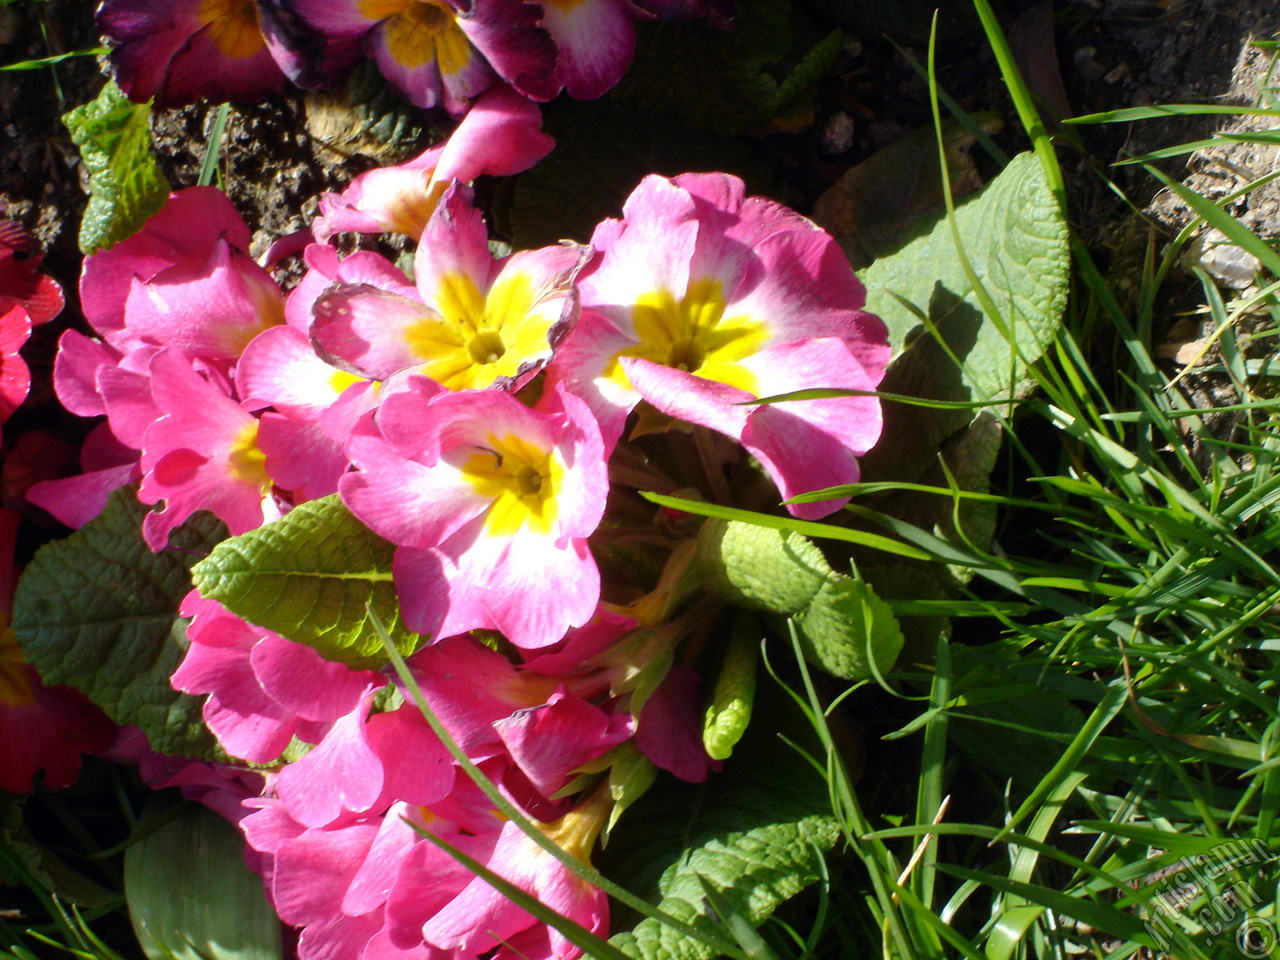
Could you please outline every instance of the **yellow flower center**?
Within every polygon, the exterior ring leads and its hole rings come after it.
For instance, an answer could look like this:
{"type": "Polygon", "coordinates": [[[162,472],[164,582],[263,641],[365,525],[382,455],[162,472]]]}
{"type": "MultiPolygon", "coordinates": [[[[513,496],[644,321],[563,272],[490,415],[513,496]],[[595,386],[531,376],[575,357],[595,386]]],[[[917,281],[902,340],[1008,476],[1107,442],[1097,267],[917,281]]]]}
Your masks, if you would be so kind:
{"type": "Polygon", "coordinates": [[[602,829],[607,821],[614,802],[607,782],[559,820],[543,829],[544,834],[566,853],[585,863],[590,863],[590,853],[602,829]]]}
{"type": "Polygon", "coordinates": [[[552,321],[534,313],[535,293],[528,274],[515,273],[498,279],[486,298],[469,277],[458,273],[441,278],[435,305],[439,317],[424,318],[409,327],[405,334],[410,350],[424,361],[420,371],[451,390],[480,389],[492,385],[498,378],[515,376],[524,364],[549,354],[547,334],[552,321]]]}
{"type": "Polygon", "coordinates": [[[16,635],[9,623],[7,615],[0,613],[0,704],[11,707],[27,706],[34,698],[32,685],[16,635]]]}
{"type": "Polygon", "coordinates": [[[545,535],[551,532],[557,517],[557,498],[566,468],[553,451],[545,451],[514,435],[508,435],[501,439],[490,434],[488,446],[470,455],[461,466],[461,472],[481,495],[493,501],[484,525],[485,534],[495,537],[509,537],[527,525],[534,532],[545,535]]]}
{"type": "Polygon", "coordinates": [[[271,484],[265,469],[265,454],[257,443],[259,422],[255,420],[241,429],[232,443],[227,458],[229,471],[234,479],[240,482],[257,484],[265,491],[271,484]]]}
{"type": "Polygon", "coordinates": [[[366,378],[360,376],[343,370],[336,369],[328,376],[328,385],[335,395],[340,395],[349,387],[356,383],[363,382],[366,378]]]}
{"type": "Polygon", "coordinates": [[[758,395],[756,376],[740,362],[758,352],[768,338],[768,331],[763,323],[744,315],[725,317],[726,306],[722,286],[716,279],[692,280],[680,301],[669,290],[658,290],[640,296],[632,309],[633,325],[640,342],[614,356],[604,375],[623,386],[630,386],[626,374],[618,362],[623,357],[636,357],[684,371],[758,395]]]}
{"type": "Polygon", "coordinates": [[[456,74],[466,68],[471,60],[471,46],[466,36],[457,25],[455,12],[447,4],[433,0],[361,0],[357,7],[366,18],[385,20],[384,37],[388,51],[396,61],[410,68],[418,68],[435,60],[442,75],[456,74]]]}
{"type": "Polygon", "coordinates": [[[258,23],[255,4],[250,0],[202,0],[197,16],[201,23],[209,26],[209,38],[219,50],[229,58],[243,59],[253,56],[263,49],[265,45],[258,23]]]}

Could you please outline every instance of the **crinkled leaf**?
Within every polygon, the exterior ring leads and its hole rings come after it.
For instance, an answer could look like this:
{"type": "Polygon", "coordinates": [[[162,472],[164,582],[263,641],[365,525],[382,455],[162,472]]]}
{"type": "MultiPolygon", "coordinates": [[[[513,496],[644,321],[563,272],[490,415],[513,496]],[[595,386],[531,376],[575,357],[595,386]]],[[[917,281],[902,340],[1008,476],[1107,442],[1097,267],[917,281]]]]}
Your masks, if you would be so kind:
{"type": "Polygon", "coordinates": [[[805,659],[834,675],[852,681],[862,680],[887,671],[892,667],[903,645],[904,637],[890,606],[878,597],[872,587],[863,580],[833,576],[806,609],[794,617],[805,659]]]}
{"type": "Polygon", "coordinates": [[[216,600],[247,621],[314,648],[326,658],[358,668],[379,667],[387,663],[382,644],[367,614],[367,603],[374,610],[400,651],[407,655],[423,643],[424,638],[403,626],[392,580],[393,545],[374,534],[348,511],[336,494],[301,505],[282,518],[243,535],[226,540],[193,569],[194,582],[203,597],[216,600]]]}
{"type": "MultiPolygon", "coordinates": [[[[987,317],[965,274],[948,222],[943,218],[927,233],[872,264],[862,275],[868,290],[868,308],[884,318],[898,353],[880,387],[883,391],[928,399],[981,402],[1021,395],[1028,387],[1027,369],[1054,340],[1065,308],[1069,266],[1067,226],[1046,182],[1040,162],[1030,152],[1017,156],[992,182],[956,210],[956,224],[964,253],[1000,314],[998,318],[987,317]]],[[[864,479],[916,479],[935,462],[938,446],[972,419],[966,410],[942,410],[885,402],[883,439],[862,461],[864,479]]]]}
{"type": "Polygon", "coordinates": [[[864,581],[839,574],[831,569],[819,549],[801,535],[735,521],[707,520],[699,537],[698,564],[709,586],[738,606],[793,618],[800,632],[801,644],[807,660],[834,675],[853,681],[873,676],[872,661],[880,672],[892,667],[904,640],[892,611],[864,581]]]}
{"type": "Polygon", "coordinates": [[[708,755],[717,760],[727,759],[747,729],[753,709],[761,641],[761,632],[754,616],[739,614],[730,633],[711,698],[704,714],[703,745],[708,755]]]}
{"type": "MultiPolygon", "coordinates": [[[[944,204],[936,131],[932,125],[907,133],[876,151],[872,156],[847,170],[815,203],[812,219],[837,239],[856,270],[905,242],[910,227],[926,214],[936,215],[944,204]]],[[[969,195],[982,184],[971,150],[976,141],[974,134],[950,117],[942,125],[946,160],[953,196],[969,195]]],[[[983,113],[973,117],[988,132],[997,132],[1003,124],[997,114],[983,113]]]]}
{"type": "Polygon", "coordinates": [[[211,759],[217,756],[212,736],[201,722],[201,700],[173,689],[168,680],[187,652],[186,621],[177,616],[179,604],[191,587],[190,567],[226,535],[225,525],[208,514],[198,514],[173,533],[168,549],[154,554],[141,538],[141,523],[148,509],[137,501],[134,487],[114,491],[102,513],[76,533],[40,549],[20,577],[14,603],[13,626],[26,657],[48,684],[76,686],[119,724],[134,724],[145,731],[152,747],[160,752],[211,759]]]}
{"type": "Polygon", "coordinates": [[[82,252],[88,254],[110,246],[136,232],[150,216],[159,211],[169,194],[169,186],[159,169],[152,151],[150,125],[151,105],[131,103],[113,81],[109,81],[95,100],[67,113],[63,118],[89,172],[90,200],[80,227],[79,245],[82,252]]]}
{"type": "Polygon", "coordinates": [[[786,109],[816,88],[819,81],[830,71],[843,50],[844,36],[841,30],[833,30],[807,52],[779,85],[773,106],[775,112],[786,109]]]}
{"type": "Polygon", "coordinates": [[[139,822],[136,840],[127,848],[124,859],[124,890],[131,920],[141,946],[150,960],[278,960],[282,955],[281,925],[264,894],[262,879],[246,867],[244,841],[232,825],[208,808],[194,804],[186,806],[156,830],[152,822],[158,814],[153,806],[139,822]]]}
{"type": "MultiPolygon", "coordinates": [[[[840,836],[825,780],[809,763],[779,737],[779,732],[817,753],[812,733],[792,703],[775,690],[761,691],[760,717],[769,717],[769,723],[754,722],[730,761],[703,786],[663,778],[620,821],[599,861],[606,875],[625,879],[629,887],[657,903],[662,911],[697,927],[712,928],[699,875],[716,888],[734,911],[758,925],[783,902],[823,875],[820,860],[840,836]]],[[[651,918],[611,939],[629,955],[655,960],[707,960],[713,948],[651,918]]]]}

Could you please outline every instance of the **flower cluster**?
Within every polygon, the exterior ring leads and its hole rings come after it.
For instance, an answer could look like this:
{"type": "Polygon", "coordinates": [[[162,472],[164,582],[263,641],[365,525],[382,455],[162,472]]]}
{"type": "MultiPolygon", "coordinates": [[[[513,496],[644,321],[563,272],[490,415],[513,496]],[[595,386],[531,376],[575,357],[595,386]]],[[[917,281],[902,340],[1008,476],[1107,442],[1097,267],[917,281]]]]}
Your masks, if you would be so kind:
{"type": "MultiPolygon", "coordinates": [[[[863,310],[863,290],[834,241],[811,223],[721,173],[645,178],[615,220],[601,222],[590,240],[495,256],[466,176],[516,167],[540,149],[535,116],[502,89],[483,98],[450,144],[398,170],[379,171],[323,203],[301,279],[289,292],[247,254],[248,229],[222,194],[206,187],[178,191],[137,235],[85,260],[80,297],[96,338],[68,330],[55,363],[55,389],[68,410],[103,419],[86,445],[81,475],[35,485],[29,498],[74,527],[90,519],[112,489],[133,481],[149,512],[142,533],[154,551],[197,509],[213,512],[235,536],[272,522],[304,502],[336,494],[358,521],[394,546],[393,578],[403,623],[424,641],[407,662],[416,684],[464,754],[564,852],[585,862],[599,833],[659,770],[696,782],[717,766],[703,748],[701,679],[677,650],[705,619],[683,604],[692,533],[678,517],[659,522],[633,490],[648,487],[757,507],[858,479],[858,460],[881,430],[875,390],[889,355],[883,323],[863,310]],[[328,238],[343,231],[401,230],[417,239],[411,277],[371,250],[342,255],[328,238]],[[831,388],[804,399],[760,401],[809,388],[831,388]]],[[[264,795],[246,801],[237,818],[280,917],[302,929],[298,955],[304,957],[574,957],[578,949],[456,864],[431,838],[447,842],[592,931],[607,930],[605,898],[505,818],[462,770],[388,669],[353,669],[244,619],[194,591],[183,604],[191,646],[172,684],[205,699],[204,720],[230,755],[271,768],[264,795]]],[[[786,507],[798,517],[824,517],[845,502],[837,497],[786,507]]],[[[397,4],[359,4],[390,22],[397,4]]],[[[378,42],[395,46],[398,29],[382,24],[378,42]]],[[[295,2],[295,14],[309,17],[323,5],[295,2]]]]}
{"type": "Polygon", "coordinates": [[[464,114],[476,97],[496,85],[506,84],[526,98],[546,102],[563,90],[578,99],[596,99],[615,85],[631,62],[635,46],[634,18],[707,16],[723,24],[731,11],[718,0],[538,0],[478,0],[472,3],[441,0],[105,0],[98,11],[98,27],[115,45],[111,54],[121,88],[134,100],[156,99],[158,106],[180,105],[204,97],[217,100],[257,98],[280,88],[287,79],[308,89],[337,83],[359,60],[370,60],[404,98],[421,109],[443,108],[455,116],[464,114]]]}
{"type": "MultiPolygon", "coordinates": [[[[32,666],[26,662],[10,622],[17,573],[15,556],[20,514],[12,509],[0,508],[0,731],[0,790],[16,793],[28,792],[42,770],[49,789],[63,789],[74,781],[79,770],[81,753],[94,753],[110,746],[116,730],[100,710],[74,688],[45,686],[32,666]]],[[[30,372],[19,351],[31,333],[32,326],[52,320],[64,307],[63,292],[57,283],[39,271],[42,255],[31,236],[15,221],[0,216],[0,423],[6,422],[29,395],[30,372]]],[[[31,438],[27,452],[13,456],[19,445],[12,441],[0,481],[9,486],[14,462],[30,458],[30,450],[42,447],[40,435],[30,431],[18,439],[31,438]]]]}

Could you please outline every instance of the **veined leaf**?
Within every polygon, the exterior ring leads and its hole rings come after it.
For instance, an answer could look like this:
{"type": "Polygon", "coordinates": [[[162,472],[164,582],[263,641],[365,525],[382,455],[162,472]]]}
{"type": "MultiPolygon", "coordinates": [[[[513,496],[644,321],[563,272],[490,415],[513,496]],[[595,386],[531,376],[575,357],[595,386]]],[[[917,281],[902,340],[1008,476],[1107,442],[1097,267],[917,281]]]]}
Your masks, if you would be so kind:
{"type": "Polygon", "coordinates": [[[198,514],[173,533],[168,549],[154,554],[142,539],[141,525],[148,508],[137,502],[135,487],[115,491],[101,514],[78,531],[39,550],[20,578],[14,602],[13,627],[26,657],[48,684],[76,686],[117,722],[142,727],[153,748],[161,752],[204,758],[216,757],[213,735],[202,724],[200,699],[174,691],[168,680],[187,650],[186,621],[178,617],[178,605],[191,588],[190,567],[227,534],[224,525],[208,514],[198,514]]]}
{"type": "Polygon", "coordinates": [[[124,859],[124,883],[130,918],[141,945],[149,960],[279,960],[282,954],[281,925],[264,895],[262,879],[246,867],[244,841],[235,827],[208,808],[192,804],[179,811],[176,816],[152,832],[145,832],[157,814],[153,806],[138,823],[142,834],[126,851],[124,859]]]}
{"type": "Polygon", "coordinates": [[[281,519],[243,535],[226,540],[193,569],[194,582],[204,597],[216,600],[243,619],[311,647],[329,659],[358,668],[377,668],[387,663],[382,643],[367,614],[370,604],[397,646],[406,656],[426,639],[403,626],[392,581],[394,546],[367,529],[344,506],[336,494],[298,506],[281,519]]]}
{"type": "Polygon", "coordinates": [[[735,521],[707,520],[700,535],[698,562],[710,586],[735,605],[792,618],[799,631],[806,660],[834,675],[857,682],[891,668],[905,640],[891,609],[864,580],[836,573],[830,568],[820,550],[802,535],[735,521]]]}
{"type": "MultiPolygon", "coordinates": [[[[825,780],[779,733],[818,751],[811,732],[791,702],[773,689],[760,691],[760,715],[770,717],[770,724],[753,724],[723,769],[702,786],[664,779],[631,808],[614,829],[609,845],[599,858],[605,875],[628,878],[629,886],[658,901],[662,911],[697,927],[712,928],[703,881],[713,886],[733,911],[758,926],[781,903],[823,876],[821,858],[840,836],[825,780]],[[671,814],[691,810],[689,821],[671,814]]],[[[629,932],[616,934],[611,940],[628,954],[648,960],[708,960],[713,948],[653,919],[644,919],[629,932]]]]}
{"type": "Polygon", "coordinates": [[[88,254],[110,246],[136,232],[149,217],[161,209],[169,193],[169,185],[159,170],[151,147],[150,104],[132,104],[113,81],[109,81],[95,100],[67,113],[63,118],[90,174],[89,186],[91,197],[80,227],[79,245],[82,252],[88,254]]]}
{"type": "MultiPolygon", "coordinates": [[[[939,400],[978,402],[1019,395],[1027,387],[1027,369],[1054,340],[1065,308],[1069,269],[1068,230],[1036,156],[1026,152],[1014,158],[995,179],[956,210],[955,217],[961,248],[999,315],[988,317],[966,273],[948,222],[942,219],[926,234],[874,262],[862,275],[868,290],[867,308],[884,318],[898,354],[880,387],[886,392],[939,400]]],[[[865,478],[916,479],[935,459],[938,445],[970,421],[963,411],[933,411],[923,407],[886,403],[882,441],[862,461],[865,478]]]]}

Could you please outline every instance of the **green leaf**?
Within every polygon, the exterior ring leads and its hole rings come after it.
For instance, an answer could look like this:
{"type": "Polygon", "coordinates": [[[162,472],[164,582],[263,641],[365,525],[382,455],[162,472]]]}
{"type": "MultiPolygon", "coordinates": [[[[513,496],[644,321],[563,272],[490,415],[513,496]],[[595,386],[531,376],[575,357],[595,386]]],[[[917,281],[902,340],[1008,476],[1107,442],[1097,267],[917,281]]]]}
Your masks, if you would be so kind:
{"type": "Polygon", "coordinates": [[[111,246],[134,233],[165,204],[170,188],[158,167],[152,151],[150,125],[151,105],[131,103],[113,81],[109,81],[95,100],[67,113],[63,118],[89,172],[90,200],[80,227],[79,244],[82,253],[89,254],[111,246]]]}
{"type": "Polygon", "coordinates": [[[819,548],[802,535],[741,522],[709,519],[699,532],[698,561],[711,587],[735,604],[747,608],[785,615],[800,613],[810,604],[834,574],[819,548]]]}
{"type": "Polygon", "coordinates": [[[118,723],[139,725],[156,751],[209,759],[217,757],[213,738],[201,720],[201,700],[174,690],[168,680],[187,650],[186,621],[178,617],[178,605],[191,588],[190,567],[227,533],[222,523],[208,514],[198,514],[173,533],[168,549],[154,554],[141,538],[141,525],[148,508],[138,503],[134,487],[115,490],[102,513],[78,531],[39,550],[20,578],[14,601],[13,626],[26,658],[49,684],[76,686],[118,723]]]}
{"type": "MultiPolygon", "coordinates": [[[[919,233],[922,221],[933,222],[945,205],[936,130],[931,125],[906,133],[845,172],[814,204],[812,219],[838,240],[855,269],[862,269],[879,256],[888,253],[919,233]]],[[[977,139],[975,134],[955,119],[946,119],[941,126],[948,174],[954,196],[964,196],[980,188],[981,180],[971,151],[977,139]]],[[[998,115],[983,112],[973,118],[986,132],[998,132],[1003,124],[998,115]]]]}
{"type": "MultiPolygon", "coordinates": [[[[794,704],[774,689],[760,691],[760,715],[770,717],[770,724],[753,724],[724,768],[701,786],[665,778],[634,805],[614,830],[609,846],[597,857],[606,876],[621,877],[672,916],[707,930],[713,929],[701,877],[717,889],[732,912],[758,925],[781,903],[823,876],[821,858],[840,836],[824,778],[779,733],[815,752],[821,752],[794,704]],[[687,818],[673,812],[690,811],[687,818]]],[[[713,955],[712,948],[654,919],[643,919],[630,931],[617,934],[611,940],[631,956],[661,960],[705,960],[713,955]]]]}
{"type": "MultiPolygon", "coordinates": [[[[969,283],[948,222],[942,219],[931,230],[890,255],[877,259],[863,274],[868,291],[867,308],[884,318],[898,354],[880,387],[886,392],[942,401],[986,401],[1017,397],[1028,389],[1027,369],[1054,340],[1065,308],[1069,269],[1068,231],[1037,158],[1023,152],[987,186],[958,208],[954,218],[964,252],[1000,316],[984,316],[978,295],[969,283]]],[[[935,460],[938,445],[970,421],[965,412],[885,402],[883,440],[863,459],[864,479],[915,479],[935,460]]]]}
{"type": "Polygon", "coordinates": [[[157,814],[154,807],[140,819],[137,831],[144,834],[126,850],[124,861],[125,896],[134,930],[148,960],[278,960],[282,955],[281,925],[264,895],[262,879],[247,868],[244,857],[244,841],[236,829],[216,813],[202,806],[190,804],[153,832],[148,832],[157,814]]]}
{"type": "Polygon", "coordinates": [[[368,604],[387,628],[397,648],[407,655],[426,640],[402,624],[392,580],[393,545],[374,534],[347,510],[336,494],[299,506],[281,519],[243,535],[226,540],[193,569],[194,582],[204,597],[216,600],[243,619],[313,648],[326,658],[358,668],[378,668],[387,663],[381,641],[368,616],[368,604]]]}
{"type": "Polygon", "coordinates": [[[867,679],[892,667],[904,643],[904,637],[890,606],[877,596],[871,586],[861,579],[842,578],[835,574],[808,607],[794,617],[806,660],[835,676],[852,681],[867,679]]]}
{"type": "Polygon", "coordinates": [[[727,759],[747,728],[752,714],[761,642],[760,632],[754,618],[741,613],[736,619],[726,647],[710,703],[704,714],[703,744],[709,756],[717,760],[727,759]]]}
{"type": "Polygon", "coordinates": [[[792,618],[798,628],[805,657],[811,663],[836,676],[855,681],[867,679],[890,668],[902,647],[904,637],[890,608],[865,581],[833,572],[818,548],[800,534],[735,521],[709,520],[701,530],[697,561],[709,587],[738,606],[792,618]]]}
{"type": "Polygon", "coordinates": [[[1144,921],[1107,904],[1075,896],[1050,887],[1011,880],[1006,878],[953,865],[939,864],[938,870],[988,886],[997,891],[1020,897],[1070,918],[1085,923],[1119,939],[1152,948],[1156,945],[1144,921]]]}

